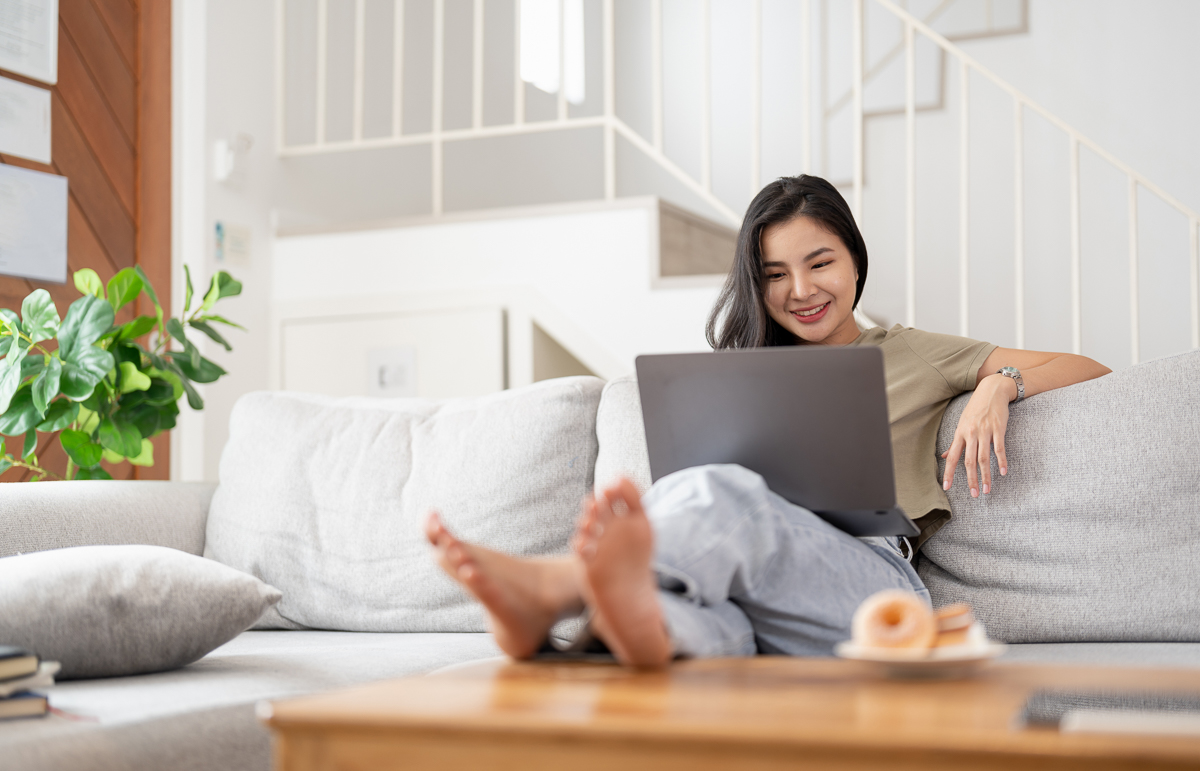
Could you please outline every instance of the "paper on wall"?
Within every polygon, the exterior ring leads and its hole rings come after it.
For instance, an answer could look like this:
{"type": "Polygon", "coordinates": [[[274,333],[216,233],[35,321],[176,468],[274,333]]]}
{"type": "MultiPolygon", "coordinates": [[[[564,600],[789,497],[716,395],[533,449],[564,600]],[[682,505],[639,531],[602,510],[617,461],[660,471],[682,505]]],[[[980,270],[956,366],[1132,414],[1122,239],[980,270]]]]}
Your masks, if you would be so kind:
{"type": "Polygon", "coordinates": [[[65,284],[67,277],[67,245],[68,183],[65,177],[0,164],[0,274],[65,284]]]}
{"type": "Polygon", "coordinates": [[[46,164],[51,164],[51,100],[50,91],[21,83],[7,78],[0,77],[0,153],[17,156],[46,164]]]}
{"type": "Polygon", "coordinates": [[[57,80],[58,0],[0,0],[0,68],[53,85],[57,80]]]}

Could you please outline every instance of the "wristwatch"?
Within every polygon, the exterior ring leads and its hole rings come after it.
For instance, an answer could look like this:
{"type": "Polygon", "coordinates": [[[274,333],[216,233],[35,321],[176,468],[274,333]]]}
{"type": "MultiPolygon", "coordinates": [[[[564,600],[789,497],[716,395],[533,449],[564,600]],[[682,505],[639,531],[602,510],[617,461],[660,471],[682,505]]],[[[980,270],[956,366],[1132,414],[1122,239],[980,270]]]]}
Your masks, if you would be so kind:
{"type": "Polygon", "coordinates": [[[997,371],[1003,376],[1012,378],[1016,382],[1018,395],[1014,403],[1018,402],[1024,399],[1024,386],[1022,377],[1020,371],[1014,367],[1006,366],[997,371]]]}

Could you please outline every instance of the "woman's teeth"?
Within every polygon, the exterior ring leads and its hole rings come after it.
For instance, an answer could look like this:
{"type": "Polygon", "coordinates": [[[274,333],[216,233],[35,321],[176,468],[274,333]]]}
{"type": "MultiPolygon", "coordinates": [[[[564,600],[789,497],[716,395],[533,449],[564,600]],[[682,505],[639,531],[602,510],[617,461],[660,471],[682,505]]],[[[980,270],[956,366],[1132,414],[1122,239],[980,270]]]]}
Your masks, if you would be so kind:
{"type": "Polygon", "coordinates": [[[796,311],[797,315],[806,317],[814,315],[822,311],[829,304],[827,303],[807,311],[796,311]]]}

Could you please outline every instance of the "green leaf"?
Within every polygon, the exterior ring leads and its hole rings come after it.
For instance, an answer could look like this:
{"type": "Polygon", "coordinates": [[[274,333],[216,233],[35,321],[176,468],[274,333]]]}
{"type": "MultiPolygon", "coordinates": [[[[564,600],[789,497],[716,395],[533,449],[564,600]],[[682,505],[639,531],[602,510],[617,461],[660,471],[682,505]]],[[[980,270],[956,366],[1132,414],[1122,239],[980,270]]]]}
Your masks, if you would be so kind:
{"type": "Polygon", "coordinates": [[[201,356],[199,366],[192,366],[192,362],[186,354],[175,352],[168,352],[168,355],[186,378],[197,383],[209,383],[214,382],[227,372],[217,364],[201,356]]]}
{"type": "Polygon", "coordinates": [[[38,411],[33,402],[32,390],[28,384],[17,390],[6,410],[0,417],[0,434],[15,436],[25,433],[42,421],[42,413],[38,411]]]}
{"type": "Polygon", "coordinates": [[[212,308],[220,297],[220,287],[217,281],[217,275],[214,275],[210,282],[210,287],[205,296],[201,306],[201,310],[207,312],[212,308]]]}
{"type": "Polygon", "coordinates": [[[71,359],[64,361],[60,387],[62,393],[74,401],[81,401],[91,396],[95,388],[114,367],[114,357],[108,352],[90,345],[72,353],[71,359]]]}
{"type": "Polygon", "coordinates": [[[140,265],[137,265],[133,268],[136,273],[143,283],[143,288],[146,292],[152,302],[157,307],[161,307],[156,293],[148,277],[140,265]]]}
{"type": "Polygon", "coordinates": [[[81,405],[77,419],[81,431],[85,432],[90,436],[98,427],[100,420],[99,414],[85,406],[81,405]]]}
{"type": "Polygon", "coordinates": [[[35,377],[43,371],[46,367],[45,355],[27,355],[14,360],[14,366],[17,361],[20,361],[21,377],[23,382],[28,378],[35,377]]]}
{"type": "Polygon", "coordinates": [[[11,357],[0,364],[0,414],[4,413],[9,409],[10,403],[22,380],[22,367],[18,364],[10,363],[20,361],[11,357]]]}
{"type": "Polygon", "coordinates": [[[198,317],[198,321],[212,321],[240,329],[244,331],[246,328],[219,315],[213,314],[209,314],[198,317]]]}
{"type": "Polygon", "coordinates": [[[61,375],[63,367],[61,361],[57,358],[50,358],[48,363],[32,383],[32,393],[34,405],[42,415],[45,415],[50,403],[59,392],[61,375]]]}
{"type": "Polygon", "coordinates": [[[101,418],[98,435],[101,446],[124,457],[135,456],[140,453],[142,437],[135,426],[118,416],[101,418]]]}
{"type": "Polygon", "coordinates": [[[191,345],[187,338],[183,324],[179,319],[171,318],[166,323],[167,330],[171,337],[185,346],[191,345]]]}
{"type": "Polygon", "coordinates": [[[74,351],[92,346],[113,324],[114,314],[112,307],[108,303],[89,295],[76,300],[70,307],[58,333],[60,357],[65,361],[71,360],[74,351]]]}
{"type": "Polygon", "coordinates": [[[128,409],[123,405],[120,411],[124,417],[136,427],[143,438],[150,438],[158,432],[160,407],[143,403],[128,409]]]}
{"type": "Polygon", "coordinates": [[[12,310],[5,308],[0,310],[0,328],[9,330],[9,334],[14,335],[18,332],[23,330],[19,316],[12,310]]]}
{"type": "Polygon", "coordinates": [[[153,445],[149,439],[143,439],[141,452],[136,456],[129,458],[129,462],[134,466],[149,467],[154,465],[154,454],[153,445]]]}
{"type": "Polygon", "coordinates": [[[60,435],[60,442],[64,450],[74,463],[82,469],[87,469],[97,466],[100,462],[102,454],[102,447],[93,441],[89,434],[78,430],[66,429],[60,435]]]}
{"type": "Polygon", "coordinates": [[[77,419],[80,409],[80,405],[67,399],[60,399],[51,403],[42,422],[37,426],[37,430],[46,433],[50,433],[64,429],[77,419]]]}
{"type": "Polygon", "coordinates": [[[145,391],[151,386],[151,378],[140,371],[136,365],[129,362],[121,362],[119,366],[120,378],[120,392],[123,394],[135,391],[145,391]]]}
{"type": "Polygon", "coordinates": [[[36,428],[32,428],[25,434],[24,441],[24,446],[20,456],[22,460],[28,459],[36,451],[38,441],[36,428]]]}
{"type": "Polygon", "coordinates": [[[103,284],[98,274],[92,269],[86,268],[75,272],[74,277],[74,285],[81,294],[94,296],[103,300],[103,284]]]}
{"type": "Polygon", "coordinates": [[[191,382],[173,360],[168,365],[169,371],[178,376],[185,393],[186,393],[189,406],[194,410],[202,410],[204,406],[204,402],[202,398],[191,382]]]}
{"type": "Polygon", "coordinates": [[[109,282],[107,287],[108,293],[108,301],[114,312],[119,310],[124,306],[135,299],[141,291],[143,286],[142,280],[133,268],[125,268],[117,273],[109,282]]]}
{"type": "Polygon", "coordinates": [[[185,263],[184,268],[186,284],[184,310],[185,315],[189,311],[194,291],[189,268],[185,263]]]}
{"type": "Polygon", "coordinates": [[[231,345],[218,332],[205,322],[201,321],[190,321],[189,326],[199,330],[215,342],[223,346],[228,351],[232,351],[231,345]]]}
{"type": "MultiPolygon", "coordinates": [[[[169,383],[172,387],[172,397],[168,402],[175,402],[184,392],[184,390],[181,379],[176,373],[155,367],[147,370],[147,373],[153,378],[161,378],[169,383]]],[[[166,366],[164,362],[163,366],[166,366]]]]}
{"type": "Polygon", "coordinates": [[[140,369],[141,361],[140,351],[135,346],[128,344],[128,341],[123,341],[110,346],[109,351],[114,357],[115,362],[118,366],[122,363],[129,363],[133,364],[140,369]]]}
{"type": "Polygon", "coordinates": [[[97,467],[93,468],[80,468],[76,474],[75,480],[112,480],[112,476],[102,468],[97,467]]]}
{"type": "Polygon", "coordinates": [[[44,289],[37,289],[25,298],[22,305],[23,322],[26,334],[31,338],[34,343],[53,338],[58,334],[60,323],[60,318],[54,303],[49,293],[44,289]]]}
{"type": "MultiPolygon", "coordinates": [[[[0,356],[6,356],[12,344],[14,339],[12,336],[0,336],[0,356]]],[[[0,324],[3,324],[2,320],[0,320],[0,324]]]]}
{"type": "Polygon", "coordinates": [[[126,460],[125,456],[113,452],[107,449],[102,449],[102,460],[112,464],[117,464],[126,460]]]}
{"type": "Polygon", "coordinates": [[[148,333],[154,328],[157,323],[157,318],[153,316],[140,316],[120,327],[119,340],[129,340],[138,338],[148,333]]]}

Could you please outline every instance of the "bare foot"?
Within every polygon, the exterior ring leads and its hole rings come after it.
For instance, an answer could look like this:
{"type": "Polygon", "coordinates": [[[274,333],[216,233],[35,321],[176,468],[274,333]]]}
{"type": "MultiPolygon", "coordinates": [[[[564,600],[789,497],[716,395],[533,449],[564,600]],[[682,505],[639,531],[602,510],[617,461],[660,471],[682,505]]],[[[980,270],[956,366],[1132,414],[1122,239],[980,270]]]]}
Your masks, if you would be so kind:
{"type": "Polygon", "coordinates": [[[458,540],[447,529],[436,512],[430,512],[425,525],[426,537],[436,550],[436,558],[441,568],[483,604],[489,615],[491,628],[499,647],[514,659],[530,658],[543,644],[551,627],[564,614],[580,612],[584,608],[579,585],[579,572],[574,558],[519,559],[458,540]]]}
{"type": "Polygon", "coordinates": [[[621,479],[603,491],[599,497],[585,502],[584,514],[577,531],[574,547],[585,568],[585,595],[594,612],[592,623],[595,630],[622,663],[642,667],[661,667],[671,659],[672,652],[657,594],[658,590],[651,567],[653,552],[653,534],[635,486],[627,479],[621,479]]]}

